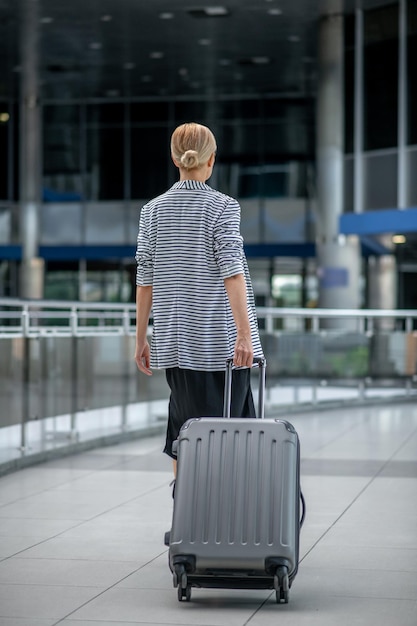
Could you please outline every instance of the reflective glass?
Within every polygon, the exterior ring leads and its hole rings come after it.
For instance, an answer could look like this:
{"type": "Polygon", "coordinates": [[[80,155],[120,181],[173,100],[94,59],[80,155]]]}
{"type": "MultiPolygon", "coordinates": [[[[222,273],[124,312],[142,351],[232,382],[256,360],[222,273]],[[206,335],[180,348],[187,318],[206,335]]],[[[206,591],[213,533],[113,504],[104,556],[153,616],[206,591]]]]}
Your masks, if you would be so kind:
{"type": "Polygon", "coordinates": [[[407,85],[408,95],[408,143],[413,145],[417,144],[417,117],[416,113],[417,109],[417,0],[408,0],[408,39],[407,43],[408,49],[407,69],[408,79],[407,85]]]}
{"type": "Polygon", "coordinates": [[[373,150],[397,146],[398,86],[398,4],[378,8],[364,12],[364,150],[373,150]]]}

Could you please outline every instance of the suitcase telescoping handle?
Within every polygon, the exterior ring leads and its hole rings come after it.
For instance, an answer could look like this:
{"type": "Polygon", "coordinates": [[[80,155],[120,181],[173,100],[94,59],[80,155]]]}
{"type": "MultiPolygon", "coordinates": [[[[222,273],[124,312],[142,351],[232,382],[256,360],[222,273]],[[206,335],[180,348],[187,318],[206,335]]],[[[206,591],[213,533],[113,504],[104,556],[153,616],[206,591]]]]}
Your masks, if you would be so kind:
{"type": "MultiPolygon", "coordinates": [[[[258,405],[258,409],[257,418],[264,418],[265,390],[266,368],[266,359],[257,357],[253,361],[254,365],[259,366],[259,382],[258,405]]],[[[231,404],[232,382],[232,378],[233,358],[228,358],[226,362],[225,390],[224,397],[224,406],[223,415],[226,419],[231,417],[231,404]]]]}

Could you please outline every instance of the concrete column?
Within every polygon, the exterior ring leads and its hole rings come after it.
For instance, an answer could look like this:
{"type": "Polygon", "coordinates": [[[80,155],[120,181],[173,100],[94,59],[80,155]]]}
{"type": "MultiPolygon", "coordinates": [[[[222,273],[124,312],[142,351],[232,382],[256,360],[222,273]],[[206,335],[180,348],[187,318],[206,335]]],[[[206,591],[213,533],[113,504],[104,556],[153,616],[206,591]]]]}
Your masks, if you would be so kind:
{"type": "Polygon", "coordinates": [[[344,111],[343,12],[340,0],[322,2],[319,29],[318,64],[317,125],[317,143],[316,147],[318,203],[316,227],[316,237],[319,289],[319,306],[326,308],[351,308],[355,309],[359,307],[360,247],[356,236],[345,237],[339,235],[339,217],[343,211],[344,189],[344,111]]]}
{"type": "Polygon", "coordinates": [[[39,256],[39,214],[41,201],[42,155],[41,122],[41,114],[39,98],[39,0],[20,0],[20,62],[21,66],[20,81],[20,187],[19,191],[20,203],[20,224],[22,248],[22,259],[20,283],[20,296],[27,298],[41,298],[43,294],[43,285],[44,265],[43,261],[39,256]]]}
{"type": "MultiPolygon", "coordinates": [[[[397,278],[397,264],[395,255],[383,255],[376,257],[370,257],[368,263],[367,279],[368,285],[368,308],[372,309],[389,310],[393,310],[397,308],[397,295],[398,291],[397,278]]],[[[395,329],[395,320],[388,318],[380,318],[374,322],[375,330],[387,331],[391,331],[395,329]]],[[[393,249],[391,235],[378,236],[378,241],[388,249],[393,249]]]]}

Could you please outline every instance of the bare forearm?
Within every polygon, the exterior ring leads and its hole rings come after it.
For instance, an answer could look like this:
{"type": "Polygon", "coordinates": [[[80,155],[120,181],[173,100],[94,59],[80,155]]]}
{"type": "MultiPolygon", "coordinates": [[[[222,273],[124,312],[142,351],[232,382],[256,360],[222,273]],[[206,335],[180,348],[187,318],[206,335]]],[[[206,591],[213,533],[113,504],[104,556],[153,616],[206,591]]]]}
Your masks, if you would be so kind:
{"type": "Polygon", "coordinates": [[[148,326],[149,324],[149,319],[152,306],[152,300],[153,290],[152,286],[137,286],[136,293],[136,340],[142,342],[146,340],[148,326]]]}
{"type": "Polygon", "coordinates": [[[237,274],[224,280],[224,282],[236,327],[238,333],[249,334],[250,336],[250,327],[247,310],[246,282],[243,274],[237,274]]]}
{"type": "Polygon", "coordinates": [[[235,365],[239,367],[251,367],[253,360],[253,350],[251,336],[251,331],[247,308],[246,282],[243,274],[238,274],[224,280],[225,287],[229,300],[237,331],[233,360],[235,365]]]}

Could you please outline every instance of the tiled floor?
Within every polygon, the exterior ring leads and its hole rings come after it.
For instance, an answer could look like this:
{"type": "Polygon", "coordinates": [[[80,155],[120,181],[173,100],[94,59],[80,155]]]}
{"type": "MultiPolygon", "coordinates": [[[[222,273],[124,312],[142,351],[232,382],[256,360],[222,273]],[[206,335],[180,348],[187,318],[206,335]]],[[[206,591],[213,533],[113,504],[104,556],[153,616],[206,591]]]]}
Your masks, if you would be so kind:
{"type": "Polygon", "coordinates": [[[309,509],[301,535],[301,563],[287,605],[277,605],[271,591],[193,590],[191,603],[178,602],[167,563],[167,553],[162,536],[170,526],[172,508],[170,460],[161,454],[162,438],[137,441],[53,461],[0,478],[0,626],[121,626],[125,625],[254,626],[417,626],[417,407],[410,403],[383,407],[346,409],[291,416],[302,443],[302,484],[309,509]]]}

